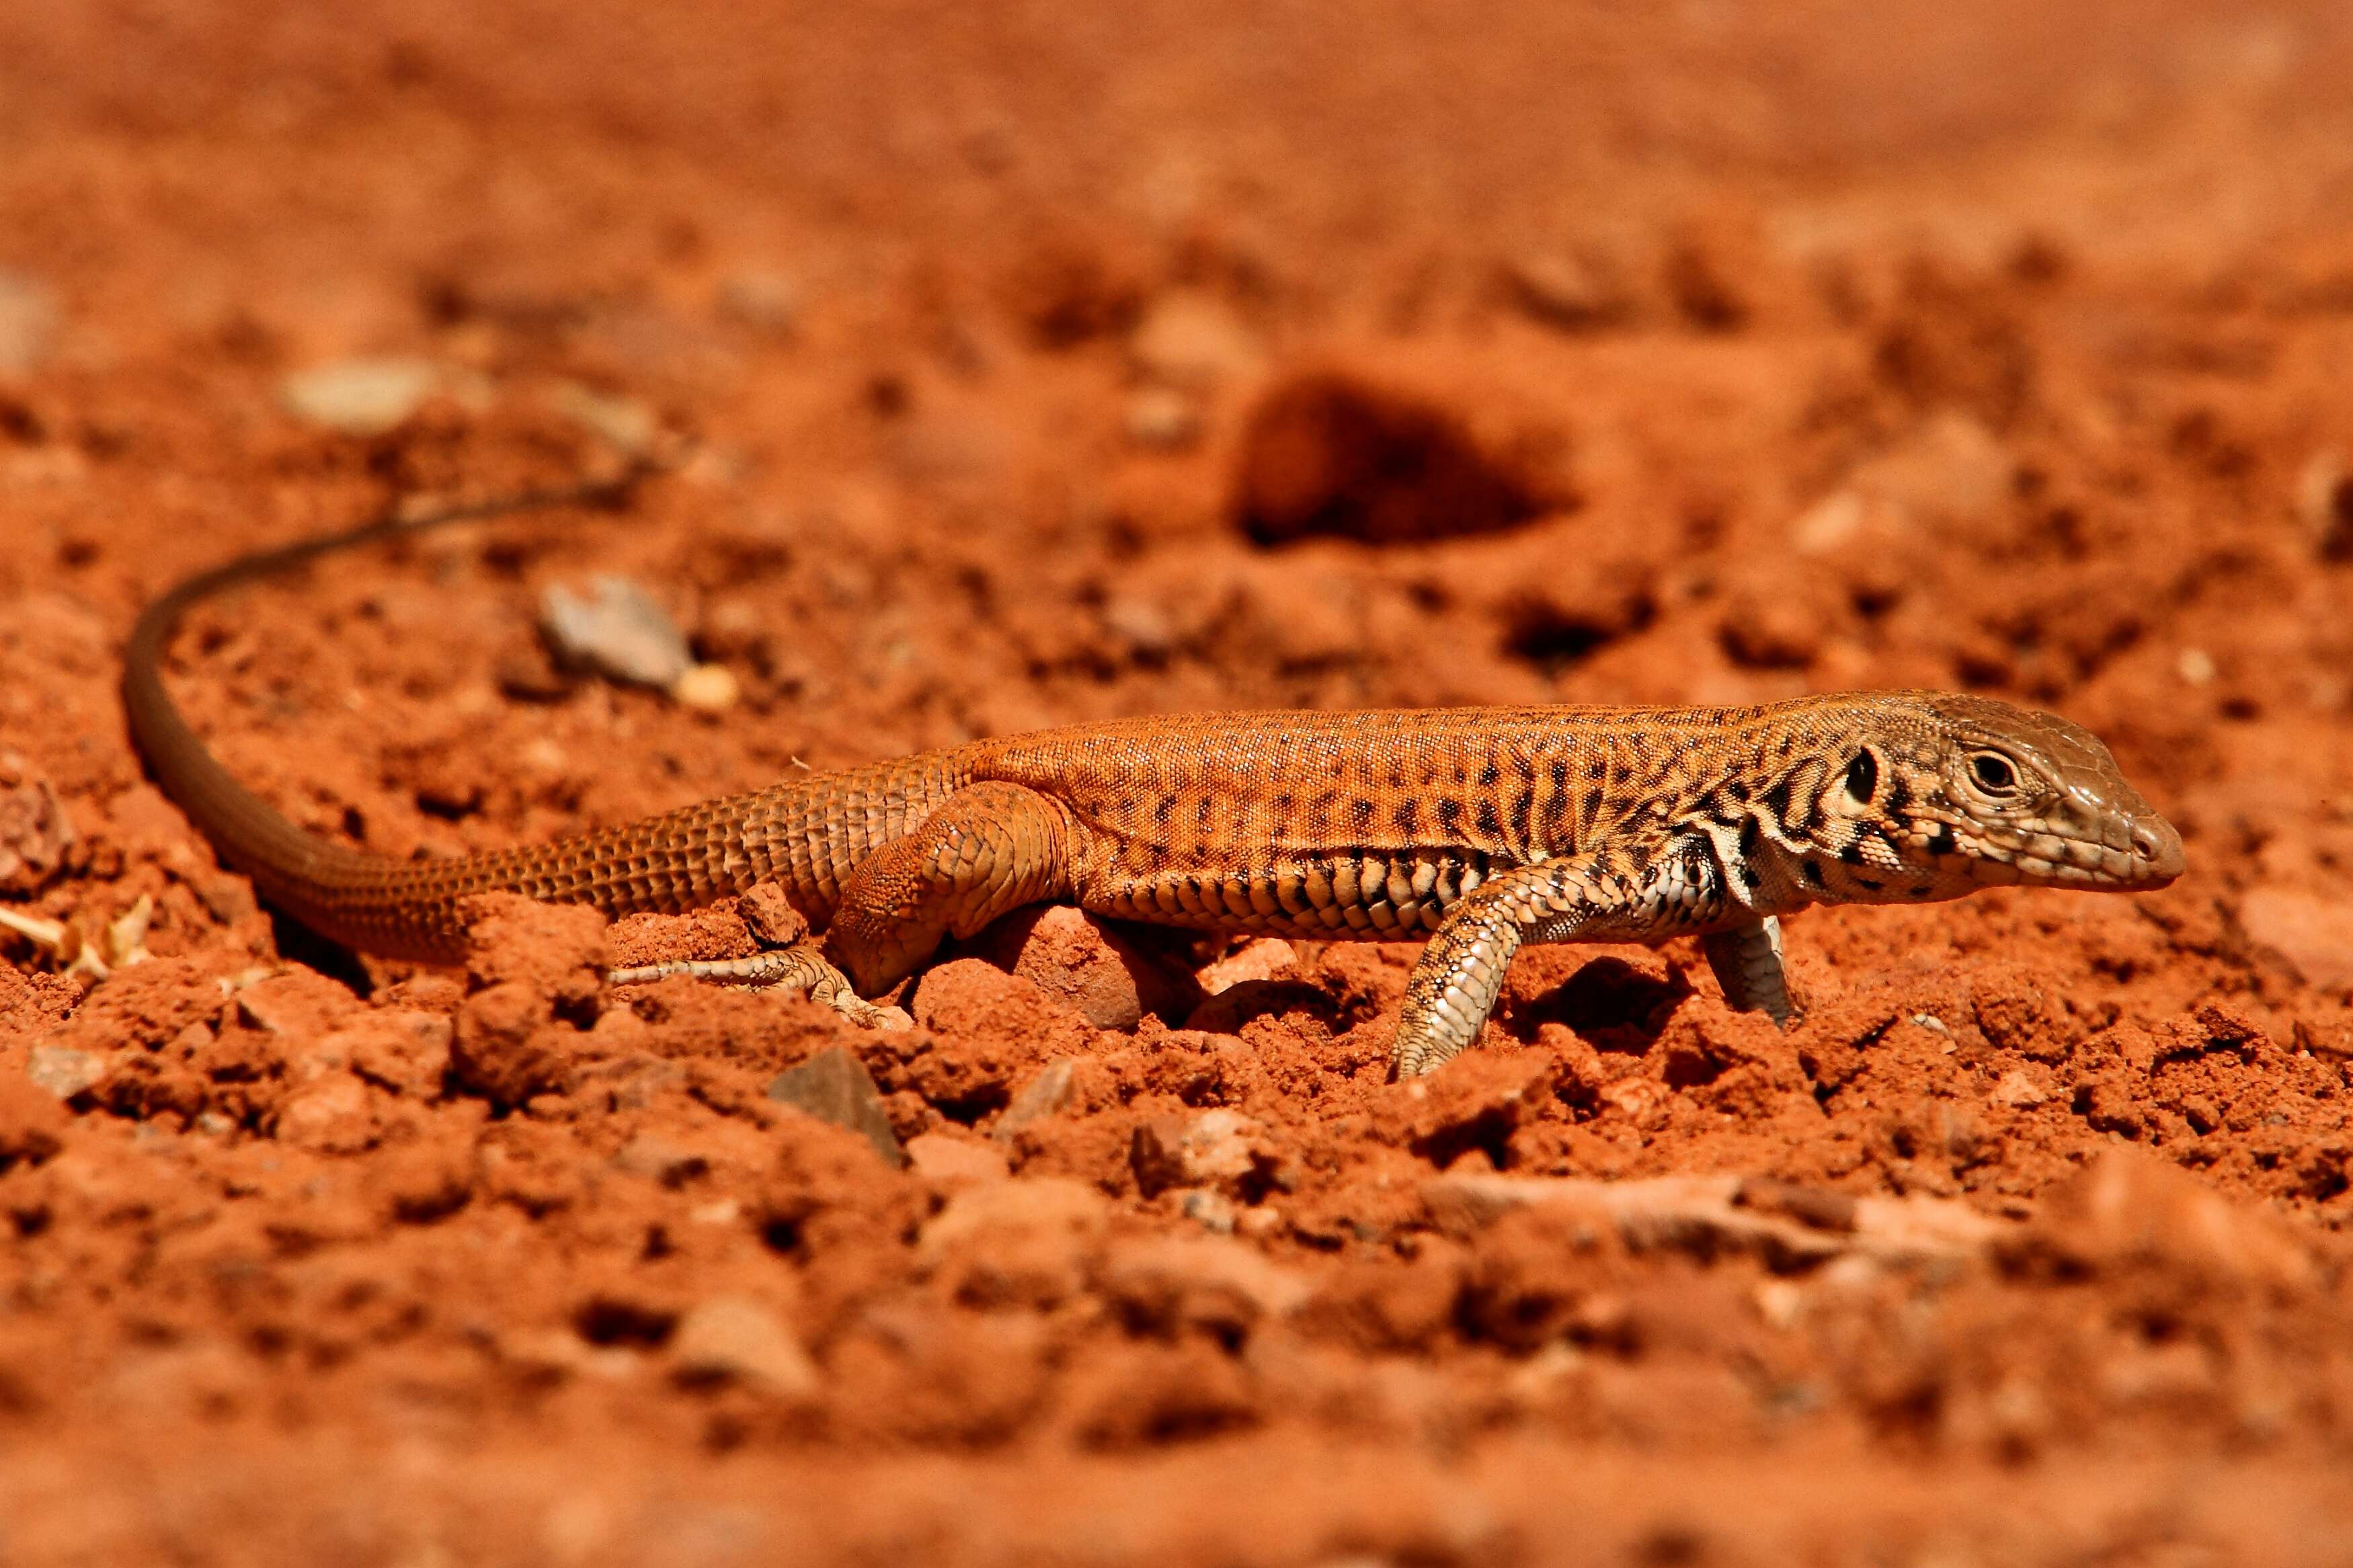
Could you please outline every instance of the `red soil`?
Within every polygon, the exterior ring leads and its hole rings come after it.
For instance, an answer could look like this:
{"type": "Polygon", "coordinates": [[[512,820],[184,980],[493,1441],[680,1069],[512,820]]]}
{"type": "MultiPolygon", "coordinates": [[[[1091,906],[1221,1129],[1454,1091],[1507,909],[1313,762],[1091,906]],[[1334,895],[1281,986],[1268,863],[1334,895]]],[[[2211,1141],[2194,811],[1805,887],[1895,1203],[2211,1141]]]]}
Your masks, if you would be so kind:
{"type": "Polygon", "coordinates": [[[149,899],[148,958],[94,988],[12,937],[0,973],[0,1558],[29,1562],[2337,1563],[2353,1529],[2353,18],[2338,5],[1816,3],[1792,6],[1061,7],[155,4],[0,15],[0,904],[94,931],[149,899]],[[2026,892],[1791,923],[1810,1018],[1786,1035],[1725,1010],[1693,947],[1525,956],[1488,1045],[1420,1086],[1384,1081],[1409,949],[1191,946],[1058,917],[981,941],[918,984],[914,1035],[861,1034],[803,1002],[695,987],[600,988],[601,960],[744,951],[735,911],[623,925],[503,909],[465,976],[352,962],[276,928],[141,774],[112,696],[120,644],[140,604],[194,568],[421,493],[480,497],[595,468],[646,416],[700,453],[628,510],[475,525],[214,605],[181,638],[176,689],[233,767],[304,823],[397,855],[513,842],[983,732],[1174,708],[1567,700],[1733,701],[1874,684],[1970,688],[2058,709],[2095,729],[2188,839],[2191,875],[2140,900],[2026,892]],[[645,583],[743,690],[723,715],[554,674],[531,630],[539,588],[609,571],[645,583]],[[288,375],[380,354],[438,365],[437,392],[388,431],[336,435],[280,406],[288,375]],[[771,1079],[835,1046],[864,1062],[909,1164],[768,1098],[771,1079]],[[1495,1179],[1742,1176],[1742,1191],[1620,1187],[1674,1214],[1615,1221],[1584,1186],[1504,1213],[1495,1179]]]}

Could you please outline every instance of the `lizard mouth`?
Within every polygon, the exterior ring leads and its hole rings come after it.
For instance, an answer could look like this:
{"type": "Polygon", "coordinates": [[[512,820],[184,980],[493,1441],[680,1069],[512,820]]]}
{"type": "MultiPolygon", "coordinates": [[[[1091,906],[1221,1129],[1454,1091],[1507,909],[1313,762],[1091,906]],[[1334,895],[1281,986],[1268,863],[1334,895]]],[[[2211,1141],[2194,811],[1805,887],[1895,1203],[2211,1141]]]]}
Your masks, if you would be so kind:
{"type": "Polygon", "coordinates": [[[2179,834],[2161,817],[2148,817],[2108,823],[2098,837],[2037,830],[2016,832],[1981,845],[1981,864],[2002,870],[1986,879],[2124,891],[2155,890],[2169,885],[2182,874],[2187,864],[2179,834]]]}

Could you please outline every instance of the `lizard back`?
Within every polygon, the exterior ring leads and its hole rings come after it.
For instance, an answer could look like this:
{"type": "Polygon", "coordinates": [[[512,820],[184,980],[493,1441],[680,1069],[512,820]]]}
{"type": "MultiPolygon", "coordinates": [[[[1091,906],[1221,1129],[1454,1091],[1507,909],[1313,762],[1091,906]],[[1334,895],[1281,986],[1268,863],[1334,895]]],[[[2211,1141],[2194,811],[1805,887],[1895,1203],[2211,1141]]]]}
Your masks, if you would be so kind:
{"type": "Polygon", "coordinates": [[[1569,854],[1620,835],[1651,841],[1755,751],[1757,725],[1777,710],[1755,709],[1621,709],[1554,706],[1175,715],[1096,723],[976,742],[958,754],[972,776],[1021,784],[1061,803],[1077,826],[1073,875],[1078,901],[1098,912],[1156,922],[1304,936],[1413,937],[1432,931],[1450,907],[1498,870],[1569,854]]]}

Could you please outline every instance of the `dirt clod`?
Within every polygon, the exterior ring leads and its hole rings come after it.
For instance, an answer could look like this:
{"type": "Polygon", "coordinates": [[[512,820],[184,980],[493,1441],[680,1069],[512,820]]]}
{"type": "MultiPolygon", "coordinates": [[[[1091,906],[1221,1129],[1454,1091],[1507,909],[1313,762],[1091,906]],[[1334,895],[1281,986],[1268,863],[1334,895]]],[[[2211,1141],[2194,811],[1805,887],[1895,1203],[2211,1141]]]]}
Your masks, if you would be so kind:
{"type": "Polygon", "coordinates": [[[557,1022],[547,993],[523,982],[503,982],[490,986],[468,998],[459,1015],[450,1048],[450,1068],[459,1083],[500,1105],[512,1107],[562,1086],[568,1073],[570,1050],[579,1032],[557,1022]]]}
{"type": "Polygon", "coordinates": [[[0,896],[20,899],[37,891],[60,871],[78,838],[52,785],[44,778],[26,778],[9,758],[0,757],[0,896]]]}
{"type": "Polygon", "coordinates": [[[1213,1188],[1230,1197],[1251,1202],[1267,1188],[1280,1168],[1281,1155],[1262,1136],[1262,1129],[1248,1116],[1222,1108],[1185,1118],[1159,1118],[1138,1126],[1131,1140],[1130,1163],[1137,1189],[1148,1198],[1172,1187],[1213,1188]]]}
{"type": "MultiPolygon", "coordinates": [[[[2353,752],[2352,13],[2338,0],[1837,0],[1776,5],[810,5],[141,2],[0,8],[0,1552],[29,1563],[1159,1563],[1170,1568],[2342,1563],[2353,1507],[2353,752]],[[697,910],[625,917],[486,898],[451,968],[345,952],[292,923],[173,805],[124,732],[119,658],[140,606],[191,573],[313,532],[612,475],[635,458],[662,465],[616,502],[475,520],[241,586],[187,613],[164,674],[224,767],[304,830],[401,865],[547,840],[1027,728],[1168,712],[1485,704],[1748,704],[1843,689],[1974,690],[2081,721],[2185,837],[2188,875],[2132,898],[1993,886],[1951,903],[1815,910],[1784,922],[1801,1020],[1731,1014],[1696,944],[1524,949],[1480,1044],[1427,1079],[1395,1082],[1388,1052],[1418,947],[1211,934],[1028,910],[952,946],[891,997],[918,1026],[869,1033],[807,998],[672,981],[612,989],[608,964],[741,956],[813,934],[772,887],[697,910]],[[662,606],[643,686],[559,662],[538,628],[543,595],[607,578],[662,606]]],[[[1260,782],[1302,816],[1345,817],[1306,756],[1260,782]]],[[[1502,778],[1495,835],[1592,782],[1502,778]]],[[[774,813],[721,863],[758,875],[801,842],[774,813]]],[[[911,800],[811,831],[884,832],[911,800]]]]}
{"type": "Polygon", "coordinates": [[[719,1296],[700,1302],[682,1317],[668,1341],[669,1353],[681,1376],[690,1380],[736,1378],[772,1394],[803,1397],[816,1391],[819,1374],[807,1352],[782,1318],[763,1301],[741,1296],[719,1296]]]}
{"type": "Polygon", "coordinates": [[[1101,919],[1069,907],[1050,906],[1016,912],[995,923],[970,945],[974,953],[1025,980],[1101,1029],[1133,1030],[1146,1013],[1182,1018],[1198,999],[1198,992],[1185,974],[1152,955],[1101,919]]]}

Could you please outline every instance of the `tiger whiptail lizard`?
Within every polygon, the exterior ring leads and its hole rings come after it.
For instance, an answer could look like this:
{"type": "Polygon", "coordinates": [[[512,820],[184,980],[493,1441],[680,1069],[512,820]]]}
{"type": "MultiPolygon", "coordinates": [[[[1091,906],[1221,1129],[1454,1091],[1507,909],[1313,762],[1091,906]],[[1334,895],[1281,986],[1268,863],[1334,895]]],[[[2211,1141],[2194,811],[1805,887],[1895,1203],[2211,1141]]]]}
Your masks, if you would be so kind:
{"type": "MultiPolygon", "coordinates": [[[[2128,891],[2164,887],[2184,869],[2180,837],[2124,778],[2105,745],[2073,722],[1978,697],[1912,691],[1827,695],[1746,708],[1536,707],[1177,715],[1067,726],[800,778],[556,841],[439,859],[399,860],[346,847],[303,830],[230,776],[177,711],[158,673],[168,637],[186,606],[225,588],[347,545],[450,521],[450,514],[372,526],[246,558],[192,579],[148,607],[129,639],[123,689],[132,731],[163,789],[269,903],[324,936],[377,954],[447,963],[464,956],[463,900],[493,889],[624,912],[680,910],[772,881],[823,939],[743,959],[614,972],[616,983],[678,973],[800,988],[865,1022],[904,1026],[904,1014],[871,1005],[936,951],[1022,905],[1060,900],[1118,920],[1322,940],[1428,940],[1408,985],[1393,1055],[1400,1077],[1430,1071],[1474,1040],[1522,942],[1643,942],[1696,934],[1732,1005],[1788,1019],[1778,917],[1816,904],[1929,903],[2002,883],[2128,891]]],[[[607,495],[588,488],[472,509],[469,515],[607,495]]]]}

